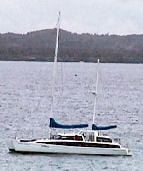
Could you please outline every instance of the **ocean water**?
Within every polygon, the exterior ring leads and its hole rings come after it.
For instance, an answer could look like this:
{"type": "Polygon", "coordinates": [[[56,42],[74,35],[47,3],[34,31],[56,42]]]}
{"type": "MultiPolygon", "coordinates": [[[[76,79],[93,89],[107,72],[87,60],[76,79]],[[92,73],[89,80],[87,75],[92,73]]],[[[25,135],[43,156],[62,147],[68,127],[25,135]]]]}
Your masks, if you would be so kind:
{"type": "MultiPolygon", "coordinates": [[[[52,63],[42,62],[0,62],[0,170],[3,171],[97,171],[105,170],[110,171],[139,171],[143,170],[143,64],[100,64],[98,93],[96,115],[95,122],[99,125],[117,124],[117,129],[111,130],[106,133],[115,138],[120,138],[123,145],[128,146],[132,153],[132,157],[113,157],[78,155],[47,155],[30,155],[32,154],[27,155],[12,153],[8,153],[7,143],[16,136],[23,138],[32,138],[47,137],[48,133],[48,126],[50,113],[52,82],[52,63]]],[[[55,95],[54,116],[59,122],[68,123],[91,123],[93,111],[93,103],[94,97],[91,92],[95,89],[96,73],[96,64],[90,63],[60,63],[58,66],[58,72],[55,95]]]]}

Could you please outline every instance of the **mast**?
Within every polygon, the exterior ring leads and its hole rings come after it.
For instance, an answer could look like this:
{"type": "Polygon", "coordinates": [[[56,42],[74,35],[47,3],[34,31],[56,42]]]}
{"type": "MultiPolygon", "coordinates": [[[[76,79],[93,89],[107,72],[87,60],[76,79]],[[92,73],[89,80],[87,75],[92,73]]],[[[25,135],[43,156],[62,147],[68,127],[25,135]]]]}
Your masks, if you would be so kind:
{"type": "Polygon", "coordinates": [[[99,76],[99,72],[98,74],[99,70],[99,58],[97,61],[97,66],[96,79],[96,83],[95,96],[94,103],[93,116],[92,124],[94,124],[96,112],[96,109],[97,105],[96,107],[97,102],[97,98],[98,88],[99,76]]]}
{"type": "MultiPolygon", "coordinates": [[[[56,101],[54,100],[55,96],[55,91],[56,79],[57,65],[57,59],[58,53],[59,41],[59,37],[60,23],[60,19],[61,15],[59,11],[58,16],[58,18],[56,27],[57,29],[56,36],[56,40],[55,53],[54,57],[53,70],[53,74],[52,89],[51,104],[50,118],[51,117],[53,116],[54,103],[56,101]]],[[[50,139],[51,130],[49,126],[49,137],[50,139]]]]}
{"type": "Polygon", "coordinates": [[[56,80],[57,65],[58,47],[59,49],[59,37],[60,23],[60,19],[61,15],[59,11],[58,16],[58,18],[56,27],[57,27],[56,38],[56,42],[55,53],[54,58],[53,71],[53,75],[52,88],[52,92],[51,107],[51,117],[53,115],[54,101],[55,88],[56,80]]]}
{"type": "Polygon", "coordinates": [[[57,63],[58,47],[59,47],[59,35],[60,25],[60,21],[61,15],[60,10],[58,14],[58,19],[56,27],[57,27],[56,41],[55,53],[54,60],[54,64],[57,63]]]}

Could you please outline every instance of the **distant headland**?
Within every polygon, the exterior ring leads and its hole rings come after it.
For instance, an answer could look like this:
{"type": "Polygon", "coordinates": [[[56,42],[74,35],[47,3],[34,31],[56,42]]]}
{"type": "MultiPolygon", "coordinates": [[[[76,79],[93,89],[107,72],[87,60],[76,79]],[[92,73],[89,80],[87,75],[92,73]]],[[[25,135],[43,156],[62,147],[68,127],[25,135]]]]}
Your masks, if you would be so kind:
{"type": "MultiPolygon", "coordinates": [[[[96,62],[99,57],[100,61],[106,63],[143,63],[143,35],[123,35],[125,36],[104,34],[102,35],[85,33],[81,34],[73,33],[64,30],[60,30],[59,45],[59,49],[58,60],[65,62],[78,62],[82,61],[87,62],[96,62]]],[[[37,31],[31,32],[26,33],[28,34],[22,34],[8,33],[0,34],[0,60],[9,61],[49,61],[49,62],[53,61],[54,52],[56,35],[56,29],[48,29],[44,30],[37,31]]]]}

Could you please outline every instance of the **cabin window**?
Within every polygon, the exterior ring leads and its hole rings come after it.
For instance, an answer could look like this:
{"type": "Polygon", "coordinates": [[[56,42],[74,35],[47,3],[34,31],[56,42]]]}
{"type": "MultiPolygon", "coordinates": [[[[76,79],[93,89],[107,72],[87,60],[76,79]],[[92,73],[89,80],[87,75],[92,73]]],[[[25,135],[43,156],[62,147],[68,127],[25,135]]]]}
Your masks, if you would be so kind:
{"type": "Polygon", "coordinates": [[[61,138],[59,139],[64,140],[74,140],[74,136],[61,136],[61,138]]]}
{"type": "Polygon", "coordinates": [[[96,138],[97,142],[110,142],[111,144],[112,140],[110,138],[98,137],[97,136],[97,140],[96,138]]]}
{"type": "Polygon", "coordinates": [[[70,140],[83,141],[83,140],[82,136],[74,135],[76,136],[61,136],[60,139],[63,140],[70,140]]]}
{"type": "Polygon", "coordinates": [[[50,135],[50,139],[55,139],[56,140],[61,139],[61,136],[59,135],[50,135]]]}
{"type": "Polygon", "coordinates": [[[78,141],[83,141],[83,140],[82,136],[75,135],[75,140],[78,141]]]}

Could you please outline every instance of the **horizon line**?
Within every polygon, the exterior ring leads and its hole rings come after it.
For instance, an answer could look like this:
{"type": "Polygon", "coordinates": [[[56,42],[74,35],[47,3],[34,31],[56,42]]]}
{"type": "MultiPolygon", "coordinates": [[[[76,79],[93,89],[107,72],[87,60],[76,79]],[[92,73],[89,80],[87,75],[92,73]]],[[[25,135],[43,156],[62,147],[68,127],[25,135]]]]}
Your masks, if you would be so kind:
{"type": "MultiPolygon", "coordinates": [[[[103,35],[107,35],[112,36],[110,35],[123,36],[138,35],[143,35],[143,33],[138,33],[126,34],[108,33],[110,32],[104,33],[97,33],[83,32],[77,32],[61,28],[59,29],[61,30],[72,33],[73,34],[83,35],[84,34],[95,35],[99,35],[99,36],[103,35]]],[[[53,30],[57,28],[55,27],[51,28],[51,27],[47,28],[39,29],[37,30],[33,30],[25,32],[21,33],[23,32],[14,32],[10,31],[6,32],[0,32],[0,34],[13,34],[26,35],[27,34],[36,32],[40,31],[53,30]]]]}

